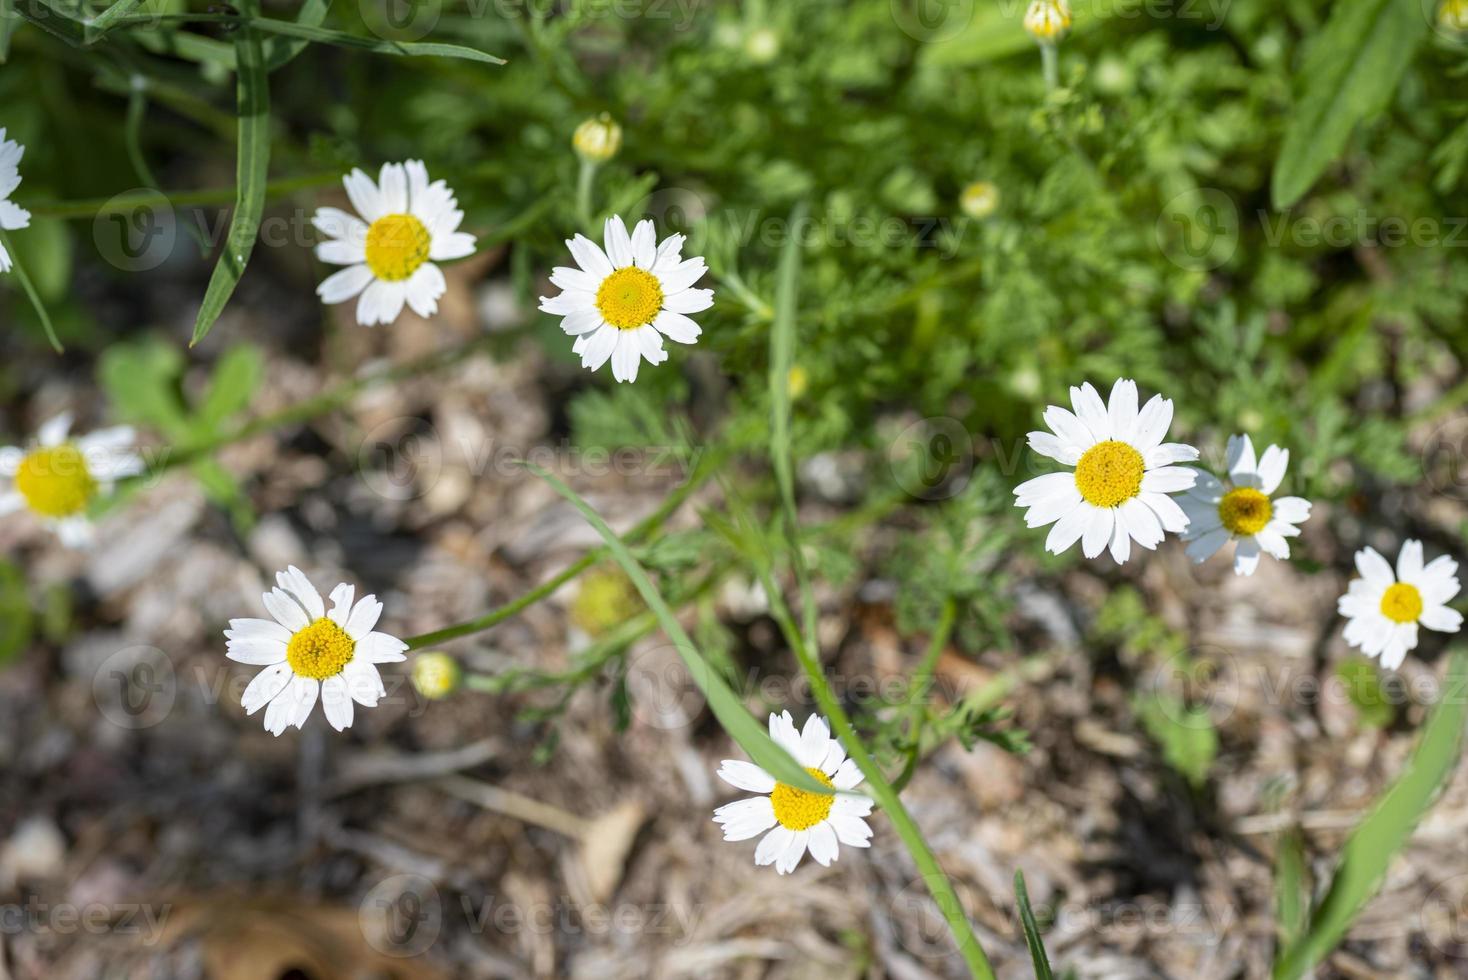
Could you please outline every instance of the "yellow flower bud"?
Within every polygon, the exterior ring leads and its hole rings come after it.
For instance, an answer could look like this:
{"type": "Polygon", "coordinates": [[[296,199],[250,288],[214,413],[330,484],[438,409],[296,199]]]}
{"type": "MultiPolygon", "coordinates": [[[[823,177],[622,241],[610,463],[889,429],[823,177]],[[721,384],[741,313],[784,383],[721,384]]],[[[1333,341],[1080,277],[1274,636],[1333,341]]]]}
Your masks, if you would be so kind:
{"type": "Polygon", "coordinates": [[[460,687],[462,680],[462,670],[457,660],[443,652],[427,651],[414,657],[411,672],[411,682],[420,695],[429,700],[436,700],[448,697],[460,687]]]}
{"type": "Polygon", "coordinates": [[[572,601],[569,611],[571,621],[589,637],[597,637],[639,613],[643,607],[641,599],[630,580],[618,568],[608,567],[590,571],[583,576],[578,593],[572,601]]]}
{"type": "Polygon", "coordinates": [[[1072,22],[1071,11],[1067,0],[1033,0],[1026,12],[1023,22],[1026,31],[1039,42],[1043,44],[1053,44],[1059,42],[1069,32],[1072,22]]]}
{"type": "Polygon", "coordinates": [[[964,213],[971,218],[981,220],[990,216],[999,208],[1000,192],[996,185],[988,181],[976,181],[965,187],[960,196],[960,204],[964,213]]]}
{"type": "Polygon", "coordinates": [[[595,164],[605,163],[617,155],[620,149],[622,138],[622,128],[605,112],[598,116],[585,120],[576,128],[573,138],[573,146],[576,152],[582,159],[595,164]]]}
{"type": "Polygon", "coordinates": [[[1468,0],[1443,0],[1439,7],[1437,15],[1437,23],[1440,28],[1449,31],[1460,33],[1468,33],[1468,0]]]}
{"type": "Polygon", "coordinates": [[[788,391],[792,401],[801,398],[808,389],[809,379],[807,370],[802,365],[795,365],[790,368],[787,379],[788,391]]]}

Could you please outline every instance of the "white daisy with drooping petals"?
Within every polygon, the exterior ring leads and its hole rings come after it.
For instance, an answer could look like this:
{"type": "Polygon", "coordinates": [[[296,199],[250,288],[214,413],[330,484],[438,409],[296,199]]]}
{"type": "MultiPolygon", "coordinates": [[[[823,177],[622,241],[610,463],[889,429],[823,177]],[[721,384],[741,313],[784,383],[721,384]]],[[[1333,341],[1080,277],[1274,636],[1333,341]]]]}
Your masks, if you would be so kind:
{"type": "Polygon", "coordinates": [[[1383,667],[1394,670],[1403,663],[1406,653],[1418,645],[1418,626],[1441,632],[1454,633],[1460,630],[1464,616],[1446,605],[1460,590],[1456,560],[1444,555],[1425,565],[1422,542],[1407,539],[1399,554],[1396,571],[1378,551],[1368,546],[1355,554],[1355,565],[1362,578],[1353,580],[1338,602],[1338,613],[1349,618],[1344,634],[1347,643],[1371,657],[1379,657],[1383,667]]]}
{"type": "Polygon", "coordinates": [[[652,220],[639,221],[630,236],[620,215],[606,221],[603,249],[580,234],[566,243],[578,268],[556,267],[550,281],[563,290],[557,297],[541,297],[541,311],[562,317],[562,329],[576,339],[572,350],[581,356],[583,367],[595,371],[610,359],[614,378],[619,382],[635,381],[641,360],[656,365],[667,360],[662,338],[693,345],[702,331],[689,315],[712,307],[713,289],[691,287],[708,271],[701,256],[684,260],[680,254],[686,237],[675,233],[658,245],[652,220]]]}
{"type": "Polygon", "coordinates": [[[311,221],[329,240],[316,245],[315,253],[322,262],[348,266],[325,279],[316,290],[324,303],[337,304],[358,296],[356,315],[360,325],[390,324],[399,316],[405,304],[421,317],[433,317],[447,285],[437,262],[463,258],[475,252],[475,235],[457,231],[464,217],[454,195],[442,179],[430,183],[427,170],[422,161],[412,160],[399,164],[383,164],[377,184],[358,168],[343,178],[346,193],[360,217],[334,207],[320,207],[311,221]]]}
{"type": "Polygon", "coordinates": [[[1190,522],[1182,537],[1189,542],[1185,553],[1196,563],[1204,562],[1231,541],[1237,541],[1234,563],[1235,575],[1253,575],[1263,551],[1282,561],[1289,559],[1290,550],[1287,538],[1300,535],[1299,525],[1309,517],[1312,504],[1303,498],[1288,496],[1272,501],[1271,497],[1282,481],[1288,465],[1289,451],[1271,444],[1258,459],[1248,434],[1231,436],[1227,444],[1225,480],[1199,470],[1198,482],[1179,501],[1190,522]]]}
{"type": "Polygon", "coordinates": [[[229,660],[265,667],[243,691],[242,706],[251,715],[265,706],[264,727],[278,737],[290,724],[302,728],[319,696],[327,721],[339,732],[353,724],[354,703],[373,708],[386,693],[377,665],[405,660],[406,642],[374,629],[384,606],[371,594],[353,604],[354,587],[340,583],[330,594],[331,610],[303,573],[293,566],[277,574],[278,587],[263,595],[263,603],[273,619],[233,619],[225,632],[229,660]]]}
{"type": "MultiPolygon", "coordinates": [[[[25,151],[25,147],[15,141],[6,138],[6,129],[0,126],[0,230],[19,230],[29,227],[31,214],[8,199],[20,184],[19,166],[25,151]]],[[[12,260],[4,245],[0,243],[0,272],[8,272],[12,266],[12,260]]]]}
{"type": "Polygon", "coordinates": [[[714,820],[723,827],[725,841],[743,841],[767,832],[756,848],[755,863],[760,866],[774,864],[780,875],[794,870],[807,850],[816,861],[825,867],[838,858],[838,843],[861,848],[869,847],[872,831],[865,818],[872,812],[873,800],[852,792],[863,780],[855,761],[848,759],[838,740],[831,737],[825,719],[812,715],[801,730],[797,730],[789,711],[769,715],[770,738],[790,753],[816,781],[837,791],[828,795],[798,789],[778,782],[757,764],[738,760],[724,760],[717,774],[733,787],[762,795],[726,804],[715,811],[714,820]]]}
{"type": "Polygon", "coordinates": [[[63,545],[78,548],[90,546],[94,537],[94,528],[86,513],[93,501],[110,494],[117,480],[144,472],[145,462],[133,449],[136,440],[133,428],[125,426],[107,428],[76,439],[69,438],[73,415],[64,412],[47,421],[38,429],[36,444],[28,450],[18,447],[0,448],[0,478],[10,483],[0,490],[0,515],[26,509],[54,528],[63,545]]]}
{"type": "Polygon", "coordinates": [[[1036,452],[1074,468],[1071,472],[1048,474],[1023,483],[1015,489],[1017,506],[1028,508],[1025,518],[1031,528],[1054,524],[1046,540],[1046,550],[1059,555],[1080,539],[1085,557],[1096,558],[1109,543],[1111,556],[1119,565],[1128,559],[1133,541],[1150,551],[1162,541],[1165,532],[1181,533],[1188,525],[1186,514],[1169,495],[1192,488],[1197,474],[1192,468],[1172,465],[1197,460],[1199,451],[1190,445],[1162,442],[1173,418],[1173,402],[1156,394],[1139,410],[1135,382],[1123,378],[1114,383],[1108,405],[1089,382],[1070,389],[1073,412],[1052,404],[1042,416],[1052,432],[1029,432],[1029,446],[1036,452]]]}

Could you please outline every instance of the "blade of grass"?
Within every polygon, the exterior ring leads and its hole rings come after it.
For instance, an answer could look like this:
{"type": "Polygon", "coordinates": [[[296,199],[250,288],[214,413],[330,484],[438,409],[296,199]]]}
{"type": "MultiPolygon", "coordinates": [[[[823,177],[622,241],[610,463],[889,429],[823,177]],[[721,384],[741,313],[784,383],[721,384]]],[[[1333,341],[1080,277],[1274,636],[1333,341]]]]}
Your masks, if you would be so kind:
{"type": "Polygon", "coordinates": [[[1298,831],[1292,830],[1280,835],[1275,866],[1275,880],[1278,940],[1281,946],[1289,946],[1299,939],[1305,926],[1309,893],[1303,843],[1298,831]]]}
{"type": "Polygon", "coordinates": [[[1034,967],[1036,980],[1053,980],[1053,974],[1031,906],[1022,872],[1017,870],[1015,874],[1014,883],[1021,922],[1034,967]]]}
{"type": "Polygon", "coordinates": [[[8,58],[12,37],[22,22],[21,18],[14,8],[14,0],[0,0],[0,64],[5,63],[8,58]]]}
{"type": "MultiPolygon", "coordinates": [[[[297,38],[289,38],[277,36],[270,39],[265,48],[267,72],[273,72],[290,62],[309,46],[309,40],[297,38]]],[[[330,6],[330,0],[305,0],[296,18],[296,23],[310,27],[318,26],[323,23],[330,6]]]]}
{"type": "Polygon", "coordinates": [[[789,753],[770,738],[764,726],[759,724],[716,670],[704,660],[646,573],[622,541],[584,500],[555,476],[534,463],[526,462],[525,466],[576,508],[601,537],[608,551],[634,585],[668,637],[726,733],[760,766],[778,781],[807,791],[829,795],[830,791],[809,775],[789,753]]]}
{"type": "Polygon", "coordinates": [[[36,312],[51,345],[57,354],[63,353],[64,349],[55,332],[53,324],[37,290],[24,269],[13,243],[5,231],[0,230],[0,246],[9,254],[12,264],[10,272],[15,276],[36,312]]]}
{"type": "Polygon", "coordinates": [[[80,47],[85,44],[85,26],[69,13],[44,0],[14,0],[14,8],[22,18],[70,45],[80,47]]]}
{"type": "Polygon", "coordinates": [[[1422,737],[1406,769],[1349,838],[1327,893],[1310,915],[1307,931],[1282,951],[1273,970],[1274,980],[1301,980],[1337,946],[1368,900],[1377,893],[1391,861],[1406,842],[1455,767],[1461,750],[1465,717],[1468,712],[1468,646],[1452,653],[1441,696],[1425,725],[1422,737]]]}
{"type": "Polygon", "coordinates": [[[86,24],[86,43],[91,44],[99,40],[117,23],[123,18],[129,16],[144,0],[117,0],[111,6],[86,24]]]}
{"type": "MultiPolygon", "coordinates": [[[[194,346],[207,335],[227,303],[244,271],[256,241],[265,200],[270,149],[269,132],[270,119],[268,81],[260,38],[252,26],[241,27],[236,39],[238,120],[237,177],[235,208],[225,246],[217,262],[198,313],[190,346],[194,346]]],[[[257,13],[259,0],[242,0],[241,7],[248,14],[257,13]]]]}
{"type": "Polygon", "coordinates": [[[495,65],[505,65],[505,60],[478,50],[459,45],[433,42],[395,42],[382,39],[361,37],[304,23],[283,21],[266,18],[256,18],[251,21],[260,30],[280,36],[383,54],[405,56],[454,58],[495,65]]]}

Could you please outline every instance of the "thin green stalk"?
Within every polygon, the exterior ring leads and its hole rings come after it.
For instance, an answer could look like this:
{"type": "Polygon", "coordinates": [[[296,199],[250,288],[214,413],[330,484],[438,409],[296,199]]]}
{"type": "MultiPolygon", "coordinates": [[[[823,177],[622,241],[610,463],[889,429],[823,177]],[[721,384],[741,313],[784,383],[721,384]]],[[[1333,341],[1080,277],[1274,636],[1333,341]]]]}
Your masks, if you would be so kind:
{"type": "Polygon", "coordinates": [[[9,254],[11,265],[10,272],[20,284],[41,322],[44,331],[55,352],[59,354],[65,351],[56,333],[48,312],[37,290],[25,269],[12,241],[5,231],[0,230],[0,249],[4,249],[9,254]]]}
{"type": "MultiPolygon", "coordinates": [[[[140,206],[156,204],[158,191],[144,190],[119,195],[106,199],[45,202],[27,205],[36,217],[92,220],[100,214],[120,213],[125,214],[140,206]]],[[[339,183],[342,176],[338,173],[326,174],[322,173],[272,181],[267,185],[266,192],[269,198],[284,197],[303,190],[319,188],[339,183]]],[[[234,200],[236,192],[234,187],[163,192],[172,207],[185,207],[197,205],[228,204],[234,200]]]]}
{"type": "Polygon", "coordinates": [[[893,789],[900,793],[910,781],[920,758],[923,729],[928,715],[925,702],[930,689],[938,660],[946,647],[956,620],[957,602],[950,596],[944,599],[938,622],[932,635],[929,646],[914,676],[914,683],[908,700],[909,724],[908,734],[909,746],[903,770],[893,782],[893,789]]]}
{"type": "Polygon", "coordinates": [[[1041,53],[1043,74],[1047,90],[1053,91],[1059,87],[1058,58],[1056,44],[1048,42],[1041,42],[1039,46],[1041,53]]]}
{"type": "Polygon", "coordinates": [[[595,213],[592,204],[592,194],[595,175],[598,168],[594,162],[581,158],[576,190],[576,212],[583,226],[589,228],[593,225],[595,213]]]}
{"type": "MultiPolygon", "coordinates": [[[[428,633],[406,638],[409,649],[419,649],[487,630],[552,594],[562,586],[605,558],[609,552],[605,546],[588,553],[548,581],[507,603],[471,620],[428,633]]],[[[723,450],[711,450],[704,454],[687,480],[669,495],[658,509],[624,537],[630,543],[639,542],[654,532],[711,476],[720,468],[727,453],[723,450]]]]}

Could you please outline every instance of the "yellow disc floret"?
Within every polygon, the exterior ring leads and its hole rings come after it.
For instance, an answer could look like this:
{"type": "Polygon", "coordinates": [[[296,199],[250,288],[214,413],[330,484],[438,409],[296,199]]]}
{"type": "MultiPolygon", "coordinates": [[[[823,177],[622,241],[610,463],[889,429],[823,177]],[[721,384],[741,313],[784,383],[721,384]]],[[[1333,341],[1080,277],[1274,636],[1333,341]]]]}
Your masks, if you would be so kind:
{"type": "Polygon", "coordinates": [[[342,628],[329,618],[322,617],[295,633],[288,644],[287,659],[292,671],[298,676],[322,680],[338,675],[354,657],[355,642],[342,628]]]}
{"type": "Polygon", "coordinates": [[[388,281],[401,281],[407,279],[429,259],[431,234],[419,218],[406,214],[391,214],[380,218],[372,223],[367,232],[365,250],[366,263],[378,279],[388,281]]]}
{"type": "Polygon", "coordinates": [[[605,278],[597,291],[596,304],[606,322],[620,329],[634,329],[651,323],[661,310],[664,296],[659,280],[646,270],[635,267],[626,267],[615,271],[605,278]]]}
{"type": "Polygon", "coordinates": [[[61,518],[72,516],[84,510],[96,492],[98,485],[88,469],[82,453],[75,445],[68,443],[57,446],[37,449],[24,458],[15,476],[15,485],[31,510],[46,517],[61,518]]]}
{"type": "MultiPolygon", "coordinates": [[[[798,789],[778,782],[771,794],[771,801],[776,819],[784,827],[791,830],[804,830],[823,822],[829,815],[835,799],[834,795],[821,794],[798,789]]],[[[834,786],[831,779],[818,769],[806,768],[807,772],[819,783],[828,787],[834,786]]]]}
{"type": "Polygon", "coordinates": [[[1388,587],[1383,595],[1380,606],[1382,614],[1392,621],[1401,624],[1416,622],[1423,610],[1424,606],[1421,594],[1417,587],[1408,583],[1398,582],[1388,587]]]}
{"type": "Polygon", "coordinates": [[[1114,508],[1139,494],[1145,469],[1144,460],[1140,452],[1127,443],[1115,440],[1108,440],[1097,443],[1085,452],[1077,463],[1074,477],[1077,488],[1087,502],[1097,507],[1114,508]]]}
{"type": "Polygon", "coordinates": [[[1268,496],[1256,489],[1248,487],[1240,487],[1227,492],[1217,506],[1221,524],[1233,534],[1244,536],[1254,536],[1267,525],[1272,515],[1272,505],[1268,496]]]}

